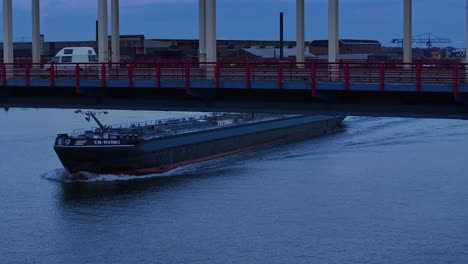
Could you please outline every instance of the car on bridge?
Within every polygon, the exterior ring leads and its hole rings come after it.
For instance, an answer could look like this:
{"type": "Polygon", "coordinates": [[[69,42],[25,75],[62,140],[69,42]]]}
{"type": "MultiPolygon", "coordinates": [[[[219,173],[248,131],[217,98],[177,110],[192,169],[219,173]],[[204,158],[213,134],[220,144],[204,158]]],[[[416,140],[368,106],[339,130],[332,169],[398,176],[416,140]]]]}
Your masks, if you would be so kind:
{"type": "Polygon", "coordinates": [[[55,70],[74,70],[78,63],[80,70],[82,70],[97,67],[98,57],[93,47],[66,47],[61,50],[54,56],[50,62],[44,65],[44,70],[49,71],[53,65],[55,70]]]}

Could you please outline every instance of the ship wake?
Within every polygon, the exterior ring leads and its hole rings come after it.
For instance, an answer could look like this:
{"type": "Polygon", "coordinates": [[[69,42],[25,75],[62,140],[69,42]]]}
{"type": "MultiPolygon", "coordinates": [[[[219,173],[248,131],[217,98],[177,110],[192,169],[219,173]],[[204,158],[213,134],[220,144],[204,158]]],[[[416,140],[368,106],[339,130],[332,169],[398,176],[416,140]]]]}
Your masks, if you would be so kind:
{"type": "Polygon", "coordinates": [[[130,181],[133,180],[153,178],[162,177],[168,177],[176,174],[180,174],[180,170],[176,169],[169,172],[158,174],[151,174],[142,176],[128,175],[102,174],[95,173],[91,172],[84,172],[86,171],[71,174],[67,170],[63,169],[58,169],[45,173],[40,177],[47,180],[54,181],[64,183],[71,183],[82,182],[84,183],[101,182],[130,181]]]}
{"type": "Polygon", "coordinates": [[[84,171],[72,174],[63,168],[57,169],[44,173],[41,178],[52,181],[64,183],[77,183],[81,182],[83,183],[104,182],[127,181],[146,179],[168,177],[186,176],[196,174],[203,174],[208,171],[212,171],[221,167],[225,167],[225,162],[222,161],[228,158],[228,157],[206,161],[179,167],[169,171],[162,173],[143,175],[136,176],[136,175],[101,174],[92,172],[86,172],[84,171]]]}

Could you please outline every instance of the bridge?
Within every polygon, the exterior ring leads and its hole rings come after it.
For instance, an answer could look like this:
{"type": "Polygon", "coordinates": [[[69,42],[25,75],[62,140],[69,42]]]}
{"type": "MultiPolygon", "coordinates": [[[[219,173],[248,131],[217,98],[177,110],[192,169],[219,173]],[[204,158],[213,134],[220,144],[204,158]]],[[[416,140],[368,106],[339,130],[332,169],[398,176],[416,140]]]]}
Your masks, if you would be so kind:
{"type": "Polygon", "coordinates": [[[403,62],[338,62],[338,42],[339,0],[328,0],[328,62],[304,60],[304,22],[305,0],[296,0],[296,58],[295,62],[283,61],[270,62],[254,61],[221,61],[217,58],[216,43],[216,0],[199,0],[199,54],[197,60],[193,62],[119,63],[120,37],[119,0],[111,0],[111,44],[113,52],[109,52],[108,25],[108,0],[97,0],[98,20],[98,50],[100,63],[86,64],[58,64],[46,65],[40,64],[40,0],[31,0],[33,48],[32,63],[15,63],[13,51],[13,15],[12,0],[3,0],[3,13],[4,53],[0,73],[0,106],[80,108],[149,109],[157,110],[295,112],[352,115],[427,117],[446,118],[467,118],[466,95],[468,91],[468,66],[462,63],[424,63],[412,62],[412,0],[403,0],[403,62]]]}
{"type": "Polygon", "coordinates": [[[34,64],[1,64],[0,79],[0,107],[96,108],[117,109],[204,111],[279,112],[322,114],[448,118],[464,119],[468,117],[466,96],[468,92],[468,65],[456,63],[427,64],[419,63],[350,62],[332,63],[314,61],[303,63],[292,62],[246,61],[233,61],[210,63],[196,62],[168,62],[117,64],[113,63],[67,64],[40,65],[34,64]]]}

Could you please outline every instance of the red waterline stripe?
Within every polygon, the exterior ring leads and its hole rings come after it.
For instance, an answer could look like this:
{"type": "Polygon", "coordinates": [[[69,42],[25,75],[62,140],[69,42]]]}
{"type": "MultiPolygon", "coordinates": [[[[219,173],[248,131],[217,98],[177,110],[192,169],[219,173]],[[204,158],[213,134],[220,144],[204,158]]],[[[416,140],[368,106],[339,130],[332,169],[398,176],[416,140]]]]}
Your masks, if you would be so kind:
{"type": "Polygon", "coordinates": [[[214,155],[204,157],[176,163],[169,165],[157,167],[138,170],[134,170],[115,172],[109,172],[117,175],[132,175],[139,176],[143,175],[159,173],[163,173],[174,169],[180,167],[192,164],[201,162],[215,159],[227,156],[234,154],[248,151],[266,147],[280,144],[296,140],[297,140],[303,137],[291,137],[284,139],[276,141],[244,148],[214,155]]]}

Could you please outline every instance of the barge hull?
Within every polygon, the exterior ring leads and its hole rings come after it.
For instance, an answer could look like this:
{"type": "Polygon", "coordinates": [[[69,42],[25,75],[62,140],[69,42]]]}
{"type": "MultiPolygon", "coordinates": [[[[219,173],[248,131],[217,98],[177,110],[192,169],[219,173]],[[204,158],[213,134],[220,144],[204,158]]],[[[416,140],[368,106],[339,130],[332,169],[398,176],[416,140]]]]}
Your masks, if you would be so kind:
{"type": "Polygon", "coordinates": [[[144,142],[129,147],[105,146],[98,148],[84,148],[77,149],[62,147],[56,147],[55,149],[66,169],[72,173],[83,171],[124,175],[143,175],[167,172],[178,167],[222,157],[237,153],[314,137],[324,134],[334,129],[342,123],[343,117],[300,117],[286,120],[277,120],[266,123],[247,125],[240,128],[223,128],[186,135],[182,134],[171,138],[166,138],[144,142]]]}

